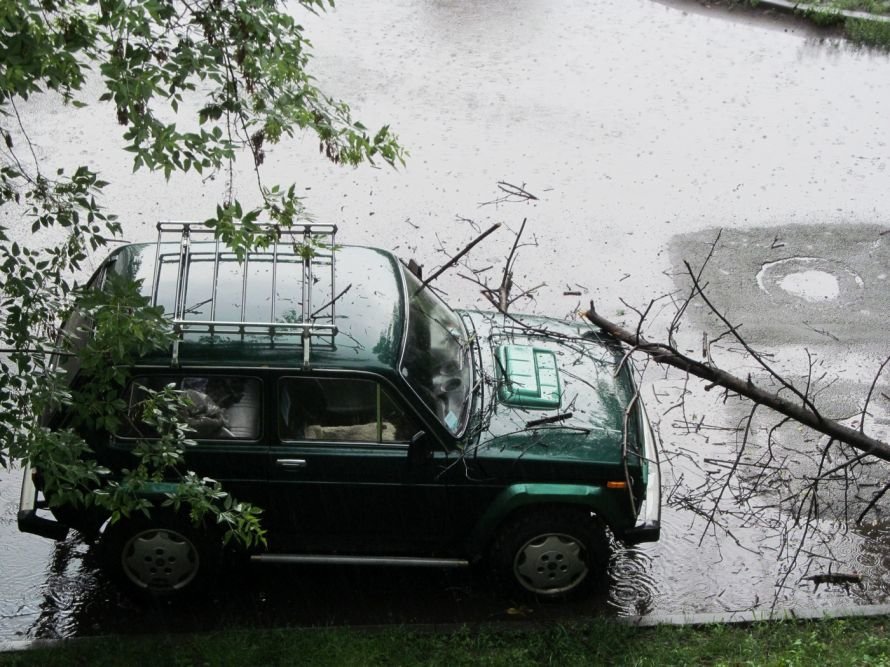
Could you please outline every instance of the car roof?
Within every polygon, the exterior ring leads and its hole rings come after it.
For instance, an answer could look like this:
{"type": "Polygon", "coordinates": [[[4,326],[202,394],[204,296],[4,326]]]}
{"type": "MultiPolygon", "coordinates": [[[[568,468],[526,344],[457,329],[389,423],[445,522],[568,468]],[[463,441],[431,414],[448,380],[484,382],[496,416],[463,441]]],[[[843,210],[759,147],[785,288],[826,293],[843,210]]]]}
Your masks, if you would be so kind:
{"type": "MultiPolygon", "coordinates": [[[[385,250],[359,246],[336,246],[330,265],[320,266],[307,282],[299,251],[287,243],[249,255],[240,263],[233,253],[220,249],[214,242],[192,242],[187,261],[183,264],[180,243],[129,244],[116,250],[104,264],[105,272],[141,282],[141,292],[168,313],[175,313],[176,293],[180,294],[180,318],[184,320],[182,340],[176,351],[176,363],[185,366],[260,367],[305,367],[303,342],[299,330],[281,331],[289,323],[300,323],[304,297],[304,283],[310,283],[310,312],[336,326],[336,334],[314,335],[310,342],[309,367],[315,369],[353,369],[376,372],[396,372],[401,354],[405,317],[405,297],[402,270],[397,259],[385,250]],[[252,322],[251,328],[207,326],[200,323],[209,321],[252,322]]],[[[171,365],[171,350],[144,358],[142,364],[171,365]]]]}

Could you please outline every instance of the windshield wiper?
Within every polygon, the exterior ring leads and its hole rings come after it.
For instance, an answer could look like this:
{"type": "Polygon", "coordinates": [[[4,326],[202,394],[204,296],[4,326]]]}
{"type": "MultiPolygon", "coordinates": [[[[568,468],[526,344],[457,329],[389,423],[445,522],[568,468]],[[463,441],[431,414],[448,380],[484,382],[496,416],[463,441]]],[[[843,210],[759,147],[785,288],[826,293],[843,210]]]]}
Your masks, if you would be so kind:
{"type": "Polygon", "coordinates": [[[573,412],[568,412],[526,422],[526,428],[531,428],[544,425],[556,423],[572,418],[573,416],[573,412]]]}

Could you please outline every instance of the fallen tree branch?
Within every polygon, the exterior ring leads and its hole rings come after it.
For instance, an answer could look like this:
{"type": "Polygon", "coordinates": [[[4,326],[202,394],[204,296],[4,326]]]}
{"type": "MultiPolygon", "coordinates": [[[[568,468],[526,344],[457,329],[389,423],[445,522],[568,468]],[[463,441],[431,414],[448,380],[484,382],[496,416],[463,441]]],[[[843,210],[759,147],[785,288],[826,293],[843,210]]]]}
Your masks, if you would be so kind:
{"type": "Polygon", "coordinates": [[[697,361],[681,353],[677,349],[664,344],[650,342],[641,335],[626,329],[608,320],[596,312],[592,302],[591,307],[584,315],[590,322],[622,342],[639,350],[650,356],[655,362],[674,367],[747,398],[772,409],[834,439],[881,460],[890,461],[890,445],[821,415],[809,408],[808,404],[798,404],[755,385],[750,377],[744,380],[718,368],[697,361]]]}

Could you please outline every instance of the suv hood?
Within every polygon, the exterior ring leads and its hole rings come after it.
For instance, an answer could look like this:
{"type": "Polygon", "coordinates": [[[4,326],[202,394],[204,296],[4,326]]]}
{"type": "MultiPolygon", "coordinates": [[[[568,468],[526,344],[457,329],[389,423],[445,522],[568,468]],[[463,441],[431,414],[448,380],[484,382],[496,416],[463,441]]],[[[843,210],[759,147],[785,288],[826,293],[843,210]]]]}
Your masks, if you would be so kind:
{"type": "MultiPolygon", "coordinates": [[[[467,443],[479,457],[516,460],[519,455],[527,464],[539,460],[596,463],[623,468],[622,454],[626,422],[628,453],[637,452],[640,441],[639,411],[633,404],[635,389],[628,364],[621,365],[623,356],[619,346],[610,338],[585,326],[548,318],[519,316],[515,320],[493,313],[463,311],[463,315],[470,320],[479,344],[477,363],[481,368],[484,391],[481,410],[477,410],[474,423],[479,439],[467,443]]],[[[627,464],[640,467],[639,459],[631,454],[627,464]]]]}

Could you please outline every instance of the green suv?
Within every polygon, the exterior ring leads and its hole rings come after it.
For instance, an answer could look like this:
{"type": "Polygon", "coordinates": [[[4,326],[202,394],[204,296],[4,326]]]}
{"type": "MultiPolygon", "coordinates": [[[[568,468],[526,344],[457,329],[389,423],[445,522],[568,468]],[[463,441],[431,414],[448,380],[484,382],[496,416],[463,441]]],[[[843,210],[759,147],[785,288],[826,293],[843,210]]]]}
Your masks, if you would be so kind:
{"type": "MultiPolygon", "coordinates": [[[[122,246],[106,260],[91,280],[98,288],[113,274],[142,282],[144,292],[170,316],[178,338],[170,351],[141,359],[123,399],[136,407],[147,389],[174,385],[190,399],[186,418],[196,444],[185,452],[189,469],[218,481],[236,498],[261,506],[269,545],[248,555],[256,563],[322,563],[457,567],[485,562],[498,580],[518,593],[545,598],[576,597],[605,582],[613,537],[629,545],[660,538],[660,474],[654,438],[628,364],[616,342],[588,325],[543,318],[452,310],[387,250],[335,245],[333,226],[307,226],[301,232],[316,250],[284,243],[248,255],[243,263],[217,241],[201,239],[197,225],[162,222],[158,242],[122,246]]],[[[203,530],[167,510],[113,523],[104,517],[57,510],[46,517],[36,471],[25,471],[18,521],[20,530],[60,540],[71,527],[98,537],[113,575],[137,592],[167,595],[196,589],[211,578],[223,547],[203,530]]],[[[128,467],[137,436],[146,437],[134,418],[132,425],[97,437],[92,445],[100,462],[112,470],[128,467]]],[[[158,504],[166,497],[163,483],[152,489],[158,504]]],[[[76,382],[76,357],[67,370],[76,382]]]]}

